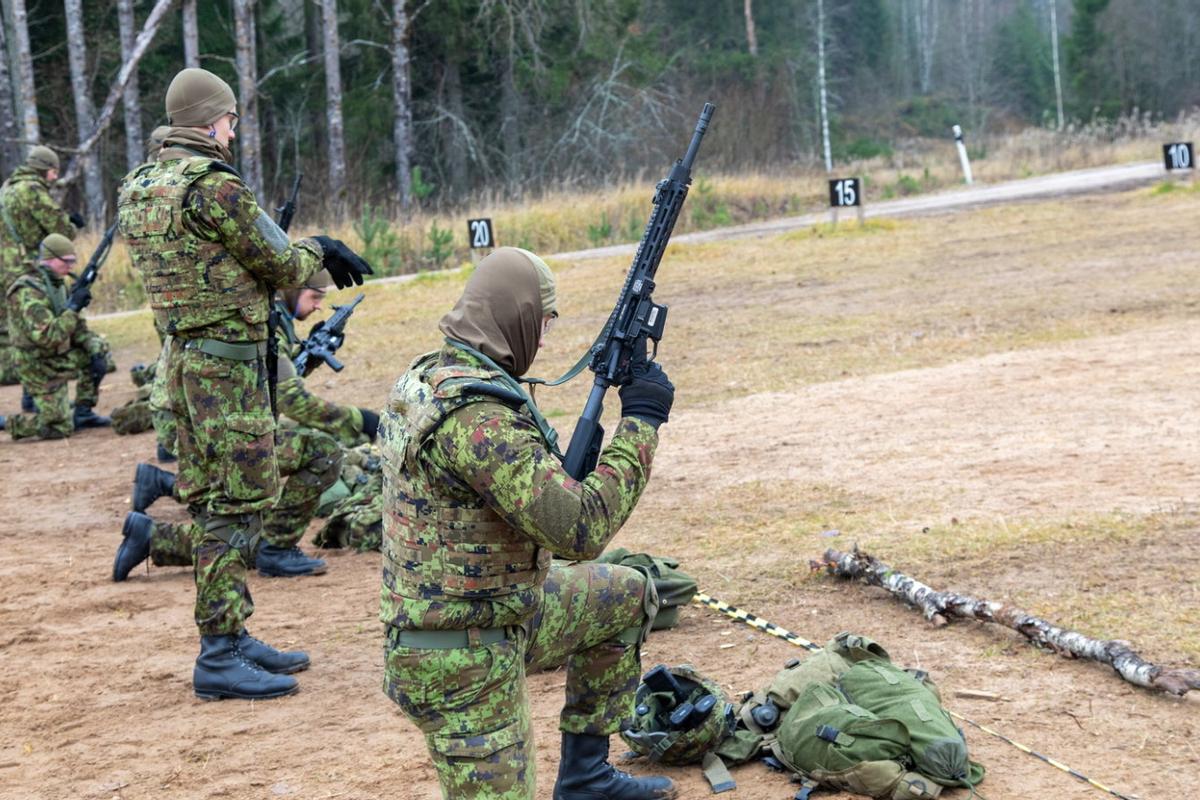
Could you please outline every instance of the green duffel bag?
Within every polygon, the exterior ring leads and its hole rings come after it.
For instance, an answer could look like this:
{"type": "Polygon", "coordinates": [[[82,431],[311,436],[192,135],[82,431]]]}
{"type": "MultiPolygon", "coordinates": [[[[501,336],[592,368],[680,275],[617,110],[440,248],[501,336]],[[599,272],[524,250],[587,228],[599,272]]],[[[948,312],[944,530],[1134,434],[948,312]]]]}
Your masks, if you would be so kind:
{"type": "Polygon", "coordinates": [[[965,738],[948,713],[942,708],[937,694],[920,679],[887,661],[868,659],[857,664],[841,676],[837,686],[849,701],[879,716],[897,720],[907,728],[911,741],[911,754],[917,770],[944,785],[973,787],[984,779],[984,767],[969,760],[965,738]]]}
{"type": "Polygon", "coordinates": [[[931,800],[941,793],[939,784],[905,769],[912,742],[905,725],[898,720],[882,718],[848,701],[836,688],[816,682],[803,691],[782,719],[769,745],[771,751],[782,764],[804,777],[804,788],[797,797],[806,797],[819,785],[876,798],[931,800]]]}
{"type": "Polygon", "coordinates": [[[790,661],[775,677],[766,692],[766,698],[780,709],[785,710],[791,707],[797,697],[813,684],[824,684],[832,686],[853,664],[865,659],[889,659],[888,654],[884,648],[870,638],[842,631],[821,650],[814,652],[805,659],[790,661]]]}
{"type": "Polygon", "coordinates": [[[659,609],[652,626],[652,630],[661,630],[675,627],[678,623],[679,608],[688,604],[697,591],[698,585],[694,578],[679,570],[679,562],[675,559],[640,553],[630,553],[626,548],[614,548],[602,554],[594,562],[614,564],[636,568],[645,573],[653,582],[659,598],[659,609]]]}

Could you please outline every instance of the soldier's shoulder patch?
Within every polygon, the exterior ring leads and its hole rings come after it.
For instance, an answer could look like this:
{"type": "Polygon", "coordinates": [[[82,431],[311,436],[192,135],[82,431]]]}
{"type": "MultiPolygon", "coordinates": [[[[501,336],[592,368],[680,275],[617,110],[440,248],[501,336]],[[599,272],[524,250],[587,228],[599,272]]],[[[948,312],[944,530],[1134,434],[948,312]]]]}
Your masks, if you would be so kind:
{"type": "Polygon", "coordinates": [[[254,221],[254,226],[269,247],[277,253],[283,253],[290,245],[290,241],[286,233],[266,214],[260,210],[254,221]]]}

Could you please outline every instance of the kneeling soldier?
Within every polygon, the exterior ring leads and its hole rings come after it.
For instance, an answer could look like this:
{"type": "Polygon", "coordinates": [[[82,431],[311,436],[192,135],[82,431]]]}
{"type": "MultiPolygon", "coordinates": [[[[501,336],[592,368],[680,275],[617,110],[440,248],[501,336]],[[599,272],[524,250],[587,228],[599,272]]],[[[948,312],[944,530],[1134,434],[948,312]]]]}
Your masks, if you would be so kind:
{"type": "Polygon", "coordinates": [[[456,307],[441,319],[446,346],[417,360],[395,385],[381,421],[380,438],[383,457],[384,528],[381,618],[387,625],[384,691],[423,733],[445,797],[514,800],[535,797],[535,760],[525,671],[566,662],[566,702],[560,716],[562,752],[554,800],[654,800],[676,796],[673,782],[661,777],[633,778],[608,764],[609,738],[630,721],[640,672],[640,645],[658,606],[654,587],[640,571],[607,563],[551,567],[552,552],[571,559],[595,559],[623,525],[647,483],[660,425],[667,420],[675,391],[658,366],[644,366],[621,391],[622,418],[596,469],[581,482],[570,477],[552,453],[551,430],[515,378],[526,373],[555,314],[554,275],[535,254],[503,247],[480,262],[456,307]]]}
{"type": "Polygon", "coordinates": [[[55,439],[67,437],[77,428],[110,426],[109,418],[96,415],[93,409],[98,399],[99,385],[107,370],[109,345],[100,337],[90,332],[80,313],[92,298],[86,287],[67,293],[62,281],[76,262],[74,244],[64,236],[52,233],[40,244],[38,257],[7,290],[8,321],[18,374],[23,388],[34,400],[37,414],[18,414],[7,419],[6,426],[14,440],[32,437],[55,439]],[[68,395],[68,381],[77,378],[75,409],[72,416],[68,395]]]}

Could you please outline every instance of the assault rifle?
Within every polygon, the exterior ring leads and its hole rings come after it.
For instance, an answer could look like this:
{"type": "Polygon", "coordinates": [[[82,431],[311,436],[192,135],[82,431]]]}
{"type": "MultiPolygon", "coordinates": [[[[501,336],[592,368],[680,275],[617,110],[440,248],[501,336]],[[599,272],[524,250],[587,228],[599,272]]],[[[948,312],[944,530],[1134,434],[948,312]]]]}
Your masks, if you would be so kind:
{"type": "MultiPolygon", "coordinates": [[[[278,314],[272,302],[268,320],[268,332],[266,362],[269,398],[272,415],[278,419],[277,402],[278,340],[276,332],[279,324],[278,314]]],[[[277,224],[282,231],[287,232],[294,218],[303,174],[297,172],[289,198],[282,206],[276,209],[278,215],[277,224]]]]}
{"type": "Polygon", "coordinates": [[[655,343],[648,360],[653,360],[665,328],[667,306],[656,304],[651,297],[655,287],[654,277],[691,184],[691,169],[703,136],[707,129],[714,110],[713,104],[705,103],[684,158],[675,163],[666,178],[657,185],[651,215],[614,309],[592,351],[589,367],[595,374],[594,383],[564,458],[564,468],[575,480],[581,480],[595,468],[603,440],[604,429],[600,424],[604,395],[610,386],[627,384],[631,379],[631,363],[636,352],[645,352],[647,338],[655,343]]]}
{"type": "Polygon", "coordinates": [[[91,286],[97,279],[100,267],[104,264],[111,249],[114,237],[117,230],[117,224],[115,220],[107,229],[97,247],[92,254],[84,269],[76,280],[72,290],[82,290],[91,286]]]}
{"type": "Polygon", "coordinates": [[[345,366],[334,355],[345,340],[345,326],[359,303],[364,299],[365,295],[360,292],[351,304],[333,307],[335,313],[326,320],[319,321],[312,329],[308,337],[301,344],[301,350],[293,362],[297,373],[303,377],[308,375],[323,362],[336,372],[340,372],[345,366]]]}

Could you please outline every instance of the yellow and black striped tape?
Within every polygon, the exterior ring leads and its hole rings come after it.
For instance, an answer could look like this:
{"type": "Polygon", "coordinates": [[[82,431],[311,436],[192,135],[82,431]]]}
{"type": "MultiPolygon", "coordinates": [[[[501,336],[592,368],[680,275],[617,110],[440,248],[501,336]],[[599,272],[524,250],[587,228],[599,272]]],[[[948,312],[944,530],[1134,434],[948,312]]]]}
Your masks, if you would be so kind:
{"type": "MultiPolygon", "coordinates": [[[[797,646],[813,651],[822,650],[820,646],[770,622],[756,615],[739,609],[702,592],[698,592],[693,597],[693,602],[716,611],[797,646]]],[[[1019,750],[1096,788],[1122,800],[1139,800],[1135,797],[1120,793],[1060,762],[1012,739],[988,727],[978,723],[951,710],[946,709],[953,717],[1011,745],[1019,750]]]]}

